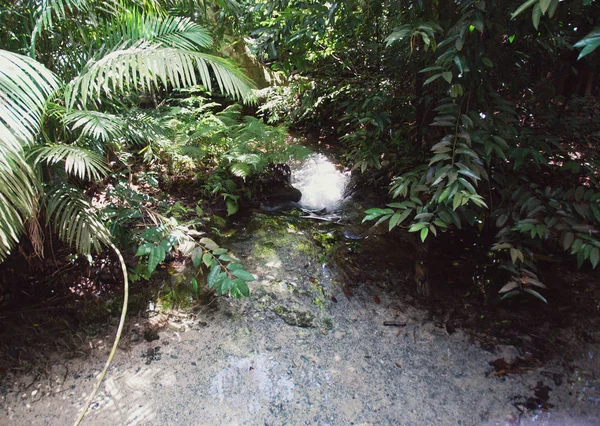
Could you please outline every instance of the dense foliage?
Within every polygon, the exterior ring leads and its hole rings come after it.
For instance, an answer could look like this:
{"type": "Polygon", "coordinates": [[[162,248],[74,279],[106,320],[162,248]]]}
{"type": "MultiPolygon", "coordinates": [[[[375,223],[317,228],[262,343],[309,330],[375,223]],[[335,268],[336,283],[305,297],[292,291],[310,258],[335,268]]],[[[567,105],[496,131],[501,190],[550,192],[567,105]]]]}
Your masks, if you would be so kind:
{"type": "Polygon", "coordinates": [[[465,0],[447,1],[424,0],[403,2],[350,1],[344,2],[267,1],[253,6],[255,52],[264,60],[292,75],[288,86],[269,89],[262,109],[275,120],[286,119],[295,125],[318,130],[322,136],[336,136],[356,170],[381,169],[370,176],[383,186],[389,177],[390,204],[368,210],[365,219],[387,224],[390,230],[400,225],[419,234],[423,242],[449,229],[470,226],[483,233],[495,235],[493,247],[512,277],[500,291],[509,297],[525,291],[543,300],[538,290],[544,286],[536,274],[535,258],[562,249],[575,256],[580,267],[587,261],[594,267],[600,262],[598,168],[597,144],[600,133],[598,28],[600,5],[594,0],[555,0],[503,1],[465,0]]]}
{"type": "Polygon", "coordinates": [[[116,241],[139,260],[130,271],[133,278],[147,277],[174,249],[191,256],[195,265],[209,268],[208,281],[220,294],[247,295],[250,277],[232,256],[204,234],[217,221],[201,200],[220,200],[228,214],[236,213],[241,199],[250,196],[245,179],[270,163],[284,161],[299,150],[287,143],[286,124],[337,141],[347,161],[367,179],[389,191],[389,204],[368,209],[365,220],[418,233],[424,244],[449,229],[471,227],[494,238],[493,248],[512,277],[500,291],[509,297],[525,291],[543,300],[538,290],[545,286],[536,274],[535,257],[563,250],[574,255],[579,265],[600,263],[598,168],[597,144],[600,134],[599,30],[600,4],[594,0],[475,0],[351,1],[325,3],[311,0],[172,1],[20,0],[4,3],[1,16],[0,85],[2,116],[0,120],[0,259],[4,259],[26,234],[37,254],[43,254],[45,235],[53,232],[83,254],[116,241]],[[168,204],[155,188],[178,191],[177,181],[194,182],[196,205],[168,204]],[[244,115],[234,99],[245,103],[259,101],[259,119],[244,115]],[[263,89],[252,94],[253,83],[233,62],[222,58],[218,51],[237,59],[263,89]],[[263,87],[274,80],[286,83],[263,87]]]}

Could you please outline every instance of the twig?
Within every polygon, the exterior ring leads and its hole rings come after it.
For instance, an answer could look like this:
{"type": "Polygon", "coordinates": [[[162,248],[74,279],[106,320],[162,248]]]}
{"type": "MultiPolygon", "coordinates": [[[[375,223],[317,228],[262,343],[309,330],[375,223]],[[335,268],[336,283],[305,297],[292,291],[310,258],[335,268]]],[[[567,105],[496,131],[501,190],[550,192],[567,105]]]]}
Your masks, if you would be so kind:
{"type": "Polygon", "coordinates": [[[129,291],[127,270],[126,265],[121,253],[113,243],[111,247],[117,255],[119,259],[124,279],[124,298],[121,316],[114,343],[104,368],[97,380],[93,390],[85,404],[81,413],[73,426],[77,426],[81,423],[98,391],[100,386],[104,379],[116,352],[124,326],[127,310],[129,291]]]}
{"type": "Polygon", "coordinates": [[[384,321],[383,324],[385,326],[403,327],[404,327],[408,324],[406,323],[404,323],[392,321],[384,321]]]}

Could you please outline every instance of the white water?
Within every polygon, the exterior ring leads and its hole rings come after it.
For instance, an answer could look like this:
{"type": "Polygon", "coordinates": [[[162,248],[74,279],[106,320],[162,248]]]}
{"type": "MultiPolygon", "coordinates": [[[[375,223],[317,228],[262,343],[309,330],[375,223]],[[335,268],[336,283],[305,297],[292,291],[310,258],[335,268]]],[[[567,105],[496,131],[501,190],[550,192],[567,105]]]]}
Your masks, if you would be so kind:
{"type": "Polygon", "coordinates": [[[324,209],[327,212],[335,211],[338,207],[344,195],[344,191],[349,179],[349,173],[344,173],[338,170],[330,160],[325,156],[321,154],[312,154],[298,167],[292,171],[291,184],[302,192],[302,197],[298,204],[305,209],[319,211],[324,209]]]}

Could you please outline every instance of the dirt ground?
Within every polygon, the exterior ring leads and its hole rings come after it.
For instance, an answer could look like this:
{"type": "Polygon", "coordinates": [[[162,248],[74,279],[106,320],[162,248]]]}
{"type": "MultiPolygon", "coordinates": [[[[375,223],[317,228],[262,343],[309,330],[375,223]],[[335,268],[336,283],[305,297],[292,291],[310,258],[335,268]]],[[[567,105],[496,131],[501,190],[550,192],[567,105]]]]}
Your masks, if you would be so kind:
{"type": "MultiPolygon", "coordinates": [[[[239,225],[237,234],[228,244],[258,280],[252,284],[252,297],[245,300],[209,298],[186,309],[158,312],[153,305],[131,316],[121,346],[83,425],[405,425],[600,425],[600,331],[596,322],[563,324],[559,329],[546,326],[523,328],[520,339],[512,340],[463,320],[460,314],[473,309],[466,303],[451,311],[420,302],[411,287],[408,263],[398,262],[376,270],[367,268],[368,247],[358,250],[356,235],[327,225],[317,234],[311,234],[294,219],[259,216],[239,225]],[[342,236],[342,249],[325,250],[328,234],[342,236]],[[325,256],[338,257],[337,268],[325,256]]],[[[113,340],[114,320],[100,326],[94,338],[80,337],[83,356],[67,357],[65,351],[55,350],[44,359],[42,369],[5,371],[0,391],[0,425],[62,425],[74,422],[102,367],[113,340]]],[[[528,320],[524,313],[505,318],[497,311],[498,323],[528,320]]]]}

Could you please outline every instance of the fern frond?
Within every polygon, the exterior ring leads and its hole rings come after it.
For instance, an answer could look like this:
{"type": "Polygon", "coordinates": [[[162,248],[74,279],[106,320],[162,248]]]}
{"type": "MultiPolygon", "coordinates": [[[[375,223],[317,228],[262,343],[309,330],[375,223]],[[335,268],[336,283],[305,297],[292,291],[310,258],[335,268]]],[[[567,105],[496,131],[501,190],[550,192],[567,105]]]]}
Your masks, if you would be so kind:
{"type": "Polygon", "coordinates": [[[34,164],[38,164],[42,162],[52,165],[63,162],[66,173],[77,177],[81,179],[99,180],[107,174],[109,169],[103,157],[89,150],[73,145],[54,145],[37,148],[33,150],[31,156],[34,160],[34,164]]]}
{"type": "Polygon", "coordinates": [[[92,206],[80,189],[65,184],[49,192],[47,196],[48,221],[52,223],[61,240],[74,247],[79,254],[88,254],[93,251],[100,252],[102,244],[110,245],[110,234],[99,218],[97,210],[92,206]]]}

